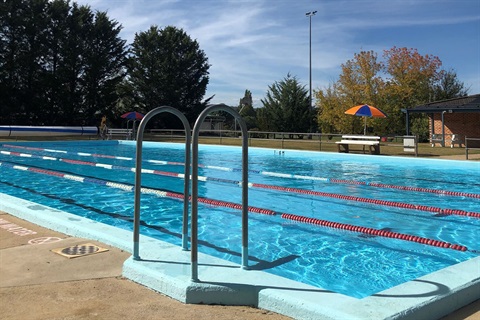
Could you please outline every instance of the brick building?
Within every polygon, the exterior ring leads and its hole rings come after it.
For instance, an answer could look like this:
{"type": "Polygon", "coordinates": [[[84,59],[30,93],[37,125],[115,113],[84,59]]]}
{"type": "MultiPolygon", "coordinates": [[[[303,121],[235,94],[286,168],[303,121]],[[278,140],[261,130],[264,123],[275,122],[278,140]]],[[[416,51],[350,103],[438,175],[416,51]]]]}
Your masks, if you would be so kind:
{"type": "Polygon", "coordinates": [[[407,135],[409,134],[409,115],[413,113],[426,113],[429,118],[429,134],[432,145],[438,144],[444,146],[451,146],[453,137],[456,144],[463,145],[466,137],[471,138],[480,138],[480,94],[445,100],[432,102],[409,109],[402,110],[406,113],[407,135]]]}

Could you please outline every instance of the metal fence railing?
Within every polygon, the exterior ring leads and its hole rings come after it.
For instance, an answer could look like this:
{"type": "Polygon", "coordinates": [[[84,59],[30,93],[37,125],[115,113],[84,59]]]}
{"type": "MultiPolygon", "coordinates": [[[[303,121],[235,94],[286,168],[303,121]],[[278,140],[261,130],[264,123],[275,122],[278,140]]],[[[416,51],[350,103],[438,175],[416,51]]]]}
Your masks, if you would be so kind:
{"type": "MultiPolygon", "coordinates": [[[[342,138],[342,134],[320,133],[279,132],[256,131],[248,131],[248,142],[250,147],[266,147],[276,149],[294,149],[318,151],[329,151],[334,152],[338,151],[337,144],[342,138]]],[[[382,154],[413,154],[418,157],[418,140],[416,136],[406,136],[394,135],[380,137],[380,145],[383,150],[382,154]]],[[[240,145],[240,139],[241,135],[240,131],[230,130],[224,130],[202,129],[200,132],[203,143],[207,143],[225,145],[240,145]]],[[[184,131],[172,129],[152,129],[149,132],[153,140],[168,141],[179,141],[184,139],[184,131]]]]}
{"type": "Polygon", "coordinates": [[[465,152],[466,160],[470,159],[469,158],[469,150],[479,150],[480,152],[480,138],[471,138],[465,137],[465,152]]]}

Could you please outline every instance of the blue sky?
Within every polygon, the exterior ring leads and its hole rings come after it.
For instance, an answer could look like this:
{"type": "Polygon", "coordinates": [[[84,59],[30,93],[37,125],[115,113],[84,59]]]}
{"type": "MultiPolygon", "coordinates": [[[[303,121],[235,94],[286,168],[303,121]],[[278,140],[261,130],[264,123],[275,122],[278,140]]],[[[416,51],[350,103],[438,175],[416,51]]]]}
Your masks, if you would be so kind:
{"type": "Polygon", "coordinates": [[[110,18],[119,22],[123,27],[121,37],[132,43],[136,33],[148,30],[152,24],[161,28],[170,25],[183,29],[191,38],[196,40],[209,59],[210,69],[210,81],[205,98],[215,94],[213,102],[237,106],[246,89],[252,92],[255,107],[261,107],[269,85],[281,80],[289,73],[309,89],[309,20],[305,12],[318,11],[312,18],[312,90],[326,87],[338,79],[342,64],[361,51],[374,50],[381,59],[383,52],[395,46],[417,49],[421,55],[429,54],[438,56],[443,63],[442,68],[455,70],[460,81],[470,88],[469,94],[480,94],[480,0],[320,0],[316,1],[292,0],[76,0],[80,4],[87,4],[94,10],[107,11],[110,18]]]}

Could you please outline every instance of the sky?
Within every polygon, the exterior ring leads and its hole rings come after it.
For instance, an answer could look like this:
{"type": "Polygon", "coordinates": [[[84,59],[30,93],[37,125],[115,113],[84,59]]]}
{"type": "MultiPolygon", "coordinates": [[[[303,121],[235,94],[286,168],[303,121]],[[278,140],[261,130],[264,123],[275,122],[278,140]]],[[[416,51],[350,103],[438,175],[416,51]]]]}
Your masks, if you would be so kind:
{"type": "Polygon", "coordinates": [[[456,71],[458,80],[470,89],[468,94],[480,94],[480,0],[273,0],[74,0],[79,4],[89,5],[92,10],[107,11],[109,17],[122,25],[121,37],[131,44],[136,34],[147,30],[153,25],[163,28],[167,26],[174,26],[185,31],[191,38],[197,41],[207,57],[210,65],[209,82],[205,98],[215,95],[211,102],[237,106],[247,89],[251,91],[255,107],[260,107],[271,85],[282,80],[289,74],[295,77],[309,91],[310,83],[310,34],[311,38],[311,54],[312,90],[324,89],[339,79],[342,64],[354,58],[355,53],[372,50],[377,53],[379,60],[383,60],[383,52],[395,46],[417,49],[420,54],[438,56],[442,62],[442,69],[456,71]],[[305,13],[317,11],[315,15],[309,17],[305,13]]]}

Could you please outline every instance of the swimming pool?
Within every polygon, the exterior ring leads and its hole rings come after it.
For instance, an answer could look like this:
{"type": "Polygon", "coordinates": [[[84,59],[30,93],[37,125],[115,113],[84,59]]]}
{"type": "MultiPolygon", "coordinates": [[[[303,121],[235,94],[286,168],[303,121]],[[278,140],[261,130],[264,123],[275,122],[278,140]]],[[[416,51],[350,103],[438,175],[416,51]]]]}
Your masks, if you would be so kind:
{"type": "MultiPolygon", "coordinates": [[[[250,205],[267,214],[250,213],[249,218],[249,264],[252,269],[261,270],[353,297],[362,298],[452,265],[478,256],[478,234],[480,203],[480,171],[477,163],[293,151],[285,151],[251,148],[249,154],[250,205]],[[443,249],[444,242],[451,246],[443,249]]],[[[132,229],[133,207],[133,192],[126,190],[134,181],[133,161],[126,158],[135,158],[135,147],[133,143],[91,142],[68,143],[4,143],[0,155],[1,169],[0,192],[43,204],[128,230],[132,229]]],[[[241,245],[240,211],[228,207],[228,203],[241,203],[240,174],[239,165],[241,157],[239,147],[200,146],[200,175],[199,196],[210,201],[199,205],[199,251],[240,264],[241,245]]],[[[182,203],[174,197],[165,196],[165,191],[175,194],[183,192],[182,169],[184,146],[179,144],[145,143],[143,169],[156,171],[143,174],[142,184],[149,192],[142,195],[141,233],[181,246],[182,203]]]]}

